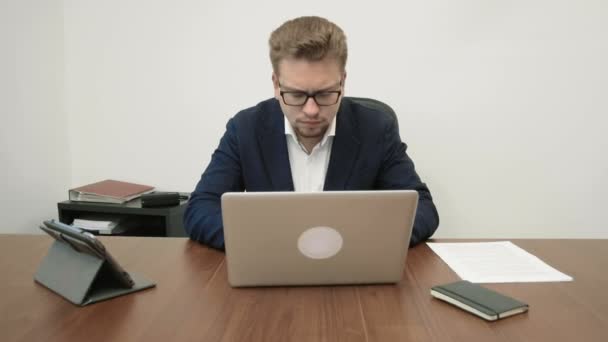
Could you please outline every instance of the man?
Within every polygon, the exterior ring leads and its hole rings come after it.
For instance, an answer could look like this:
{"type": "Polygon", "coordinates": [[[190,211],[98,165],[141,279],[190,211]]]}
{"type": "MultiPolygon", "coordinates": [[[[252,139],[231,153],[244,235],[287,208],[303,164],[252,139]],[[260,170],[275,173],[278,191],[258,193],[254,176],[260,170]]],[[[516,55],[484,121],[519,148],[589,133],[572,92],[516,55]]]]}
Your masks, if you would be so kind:
{"type": "Polygon", "coordinates": [[[214,248],[224,249],[224,239],[220,197],[224,192],[259,191],[300,191],[416,189],[420,195],[410,246],[429,238],[437,228],[439,219],[429,190],[416,173],[413,163],[406,153],[406,145],[401,142],[396,122],[391,115],[359,105],[344,97],[347,52],[346,37],[339,27],[323,18],[315,17],[301,17],[286,22],[272,33],[269,41],[273,75],[274,97],[242,111],[228,121],[226,131],[190,199],[184,218],[185,228],[191,238],[214,248]]]}

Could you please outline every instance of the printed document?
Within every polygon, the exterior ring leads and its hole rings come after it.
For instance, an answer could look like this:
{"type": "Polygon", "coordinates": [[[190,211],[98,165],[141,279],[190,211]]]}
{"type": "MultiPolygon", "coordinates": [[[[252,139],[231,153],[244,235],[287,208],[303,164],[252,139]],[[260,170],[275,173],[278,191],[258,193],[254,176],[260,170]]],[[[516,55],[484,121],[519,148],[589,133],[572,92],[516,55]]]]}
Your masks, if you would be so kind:
{"type": "Polygon", "coordinates": [[[456,243],[427,243],[427,245],[463,279],[475,283],[537,282],[548,282],[573,281],[571,277],[551,267],[538,258],[519,247],[509,241],[502,241],[498,242],[456,243]]]}

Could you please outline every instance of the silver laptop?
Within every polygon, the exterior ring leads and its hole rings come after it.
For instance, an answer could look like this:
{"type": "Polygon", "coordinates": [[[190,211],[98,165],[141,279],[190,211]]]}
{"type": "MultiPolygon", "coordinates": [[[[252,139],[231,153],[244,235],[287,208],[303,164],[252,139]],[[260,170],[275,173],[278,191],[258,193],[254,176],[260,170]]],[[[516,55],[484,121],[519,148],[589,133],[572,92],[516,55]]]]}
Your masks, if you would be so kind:
{"type": "Polygon", "coordinates": [[[306,193],[284,192],[261,192],[225,193],[222,197],[222,211],[224,227],[226,255],[229,283],[234,286],[320,285],[333,284],[392,283],[401,281],[403,273],[419,195],[413,190],[392,191],[343,191],[306,193]]]}

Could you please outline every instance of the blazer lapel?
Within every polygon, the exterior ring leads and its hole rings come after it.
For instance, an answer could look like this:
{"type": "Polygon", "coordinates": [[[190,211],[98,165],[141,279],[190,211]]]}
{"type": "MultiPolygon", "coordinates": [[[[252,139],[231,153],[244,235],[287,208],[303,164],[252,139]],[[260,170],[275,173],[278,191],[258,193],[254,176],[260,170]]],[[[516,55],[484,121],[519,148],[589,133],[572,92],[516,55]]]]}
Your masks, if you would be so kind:
{"type": "Polygon", "coordinates": [[[357,135],[358,126],[351,114],[350,103],[344,100],[337,115],[336,132],[334,139],[329,163],[324,186],[324,190],[331,191],[345,190],[349,178],[354,164],[358,156],[360,148],[360,142],[357,135]]]}
{"type": "Polygon", "coordinates": [[[258,139],[267,174],[272,186],[273,191],[294,191],[294,187],[292,179],[286,140],[284,129],[284,116],[276,100],[271,106],[271,110],[265,115],[265,119],[262,123],[262,129],[258,131],[258,139]]]}

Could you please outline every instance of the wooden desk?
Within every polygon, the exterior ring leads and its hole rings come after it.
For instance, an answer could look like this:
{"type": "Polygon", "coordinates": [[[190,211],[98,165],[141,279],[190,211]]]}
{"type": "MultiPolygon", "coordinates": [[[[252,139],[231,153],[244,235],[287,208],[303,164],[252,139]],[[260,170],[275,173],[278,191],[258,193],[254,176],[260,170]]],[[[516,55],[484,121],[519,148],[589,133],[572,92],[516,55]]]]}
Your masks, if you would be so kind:
{"type": "Polygon", "coordinates": [[[397,285],[231,289],[228,284],[223,254],[182,238],[107,237],[103,239],[110,250],[127,269],[139,272],[158,282],[157,288],[81,308],[74,306],[33,281],[33,275],[51,243],[47,236],[0,235],[0,341],[325,341],[608,341],[608,240],[513,240],[517,244],[558,269],[574,277],[575,282],[559,283],[492,284],[487,286],[530,303],[530,312],[490,323],[435,299],[429,295],[429,288],[434,285],[456,280],[457,276],[424,244],[411,249],[402,281],[397,285]]]}

